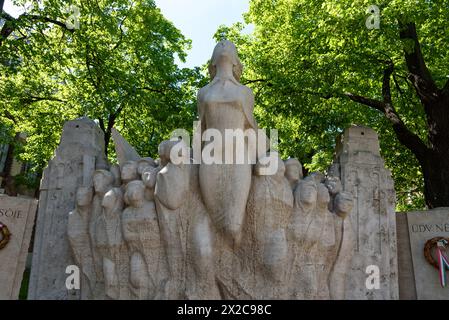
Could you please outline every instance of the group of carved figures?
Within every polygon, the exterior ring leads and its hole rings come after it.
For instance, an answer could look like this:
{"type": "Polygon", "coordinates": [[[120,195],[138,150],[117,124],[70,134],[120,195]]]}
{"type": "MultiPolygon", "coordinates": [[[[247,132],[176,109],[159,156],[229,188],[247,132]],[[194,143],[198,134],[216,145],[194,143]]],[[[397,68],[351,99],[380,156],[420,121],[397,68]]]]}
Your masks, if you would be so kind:
{"type": "MultiPolygon", "coordinates": [[[[163,141],[159,147],[159,159],[143,158],[113,165],[108,169],[94,171],[93,186],[79,187],[76,197],[76,208],[69,215],[68,236],[74,259],[82,273],[81,298],[86,299],[344,299],[345,279],[353,254],[353,232],[347,215],[352,209],[352,195],[342,191],[340,178],[313,173],[303,178],[302,167],[298,160],[291,158],[283,162],[273,150],[261,153],[256,164],[241,164],[237,165],[172,163],[170,154],[177,141],[163,141]],[[275,155],[278,159],[276,174],[263,175],[262,158],[275,155]]],[[[253,116],[254,98],[250,89],[238,83],[242,69],[234,45],[226,40],[216,46],[209,69],[213,81],[199,92],[198,100],[200,120],[205,129],[212,128],[219,130],[258,128],[253,116]]]]}

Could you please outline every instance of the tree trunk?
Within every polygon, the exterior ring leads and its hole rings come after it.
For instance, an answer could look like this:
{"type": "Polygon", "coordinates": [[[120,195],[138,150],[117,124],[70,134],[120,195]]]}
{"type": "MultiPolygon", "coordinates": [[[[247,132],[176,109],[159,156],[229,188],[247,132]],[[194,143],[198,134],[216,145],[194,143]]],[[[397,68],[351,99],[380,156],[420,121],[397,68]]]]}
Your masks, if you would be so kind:
{"type": "Polygon", "coordinates": [[[429,208],[443,207],[449,207],[449,111],[449,96],[442,94],[426,106],[427,114],[429,146],[429,150],[420,162],[423,172],[425,188],[425,197],[426,203],[429,208]]]}
{"type": "MultiPolygon", "coordinates": [[[[424,192],[426,204],[429,209],[440,207],[449,207],[449,156],[444,154],[440,154],[436,152],[432,152],[427,155],[426,158],[421,161],[421,166],[424,178],[424,192]]],[[[447,143],[447,148],[449,148],[449,140],[447,143]]]]}

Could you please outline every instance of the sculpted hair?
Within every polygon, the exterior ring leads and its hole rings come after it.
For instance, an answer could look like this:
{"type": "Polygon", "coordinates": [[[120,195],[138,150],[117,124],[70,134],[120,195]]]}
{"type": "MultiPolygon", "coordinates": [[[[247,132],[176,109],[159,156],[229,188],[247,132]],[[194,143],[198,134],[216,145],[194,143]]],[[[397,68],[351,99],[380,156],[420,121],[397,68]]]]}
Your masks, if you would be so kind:
{"type": "Polygon", "coordinates": [[[106,180],[106,184],[112,184],[114,181],[114,177],[112,173],[110,171],[102,169],[101,169],[94,171],[94,176],[98,175],[102,175],[105,179],[106,180]]]}
{"type": "MultiPolygon", "coordinates": [[[[233,49],[233,73],[234,78],[239,82],[243,71],[243,66],[238,56],[238,53],[236,48],[234,44],[228,40],[224,40],[219,43],[219,44],[224,42],[232,47],[233,49]]],[[[211,80],[215,78],[217,71],[216,72],[217,66],[216,68],[217,53],[218,43],[214,50],[212,57],[209,64],[208,69],[211,80]]]]}

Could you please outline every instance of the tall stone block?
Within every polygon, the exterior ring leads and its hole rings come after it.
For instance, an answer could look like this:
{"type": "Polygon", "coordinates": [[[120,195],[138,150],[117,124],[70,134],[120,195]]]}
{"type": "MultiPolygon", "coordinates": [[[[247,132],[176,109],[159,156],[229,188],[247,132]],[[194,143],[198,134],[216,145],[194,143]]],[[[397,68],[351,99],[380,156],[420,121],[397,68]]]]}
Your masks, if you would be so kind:
{"type": "Polygon", "coordinates": [[[104,154],[104,137],[102,132],[95,122],[86,118],[82,118],[67,122],[64,126],[60,144],[44,172],[40,188],[40,195],[31,271],[29,286],[28,299],[78,299],[79,297],[66,289],[65,280],[68,275],[65,273],[67,266],[73,264],[67,234],[68,213],[75,208],[75,197],[77,188],[81,186],[91,186],[93,173],[97,168],[105,168],[107,164],[104,154]]]}
{"type": "Polygon", "coordinates": [[[352,262],[352,266],[347,275],[346,299],[365,299],[369,300],[398,299],[397,251],[395,209],[395,193],[391,173],[385,168],[384,163],[379,151],[379,143],[377,133],[370,128],[359,126],[354,126],[349,128],[338,138],[334,163],[330,170],[335,174],[340,176],[344,190],[354,194],[354,206],[350,215],[355,235],[355,250],[352,262]],[[380,272],[380,289],[367,289],[366,282],[369,275],[366,271],[367,267],[372,265],[377,266],[380,272]]]}
{"type": "MultiPolygon", "coordinates": [[[[11,235],[6,245],[0,249],[0,300],[13,300],[18,299],[30,243],[31,235],[34,224],[35,215],[37,206],[37,200],[19,197],[11,197],[4,195],[0,195],[0,224],[7,228],[8,231],[11,235]]],[[[0,240],[4,240],[2,236],[0,236],[0,240]]]]}
{"type": "MultiPolygon", "coordinates": [[[[401,213],[397,213],[398,231],[399,267],[400,299],[437,300],[449,300],[449,290],[448,286],[442,287],[439,276],[437,249],[438,246],[435,240],[439,238],[449,239],[449,207],[441,207],[430,210],[401,213]],[[430,260],[431,258],[436,265],[432,265],[430,260]]],[[[447,244],[445,249],[442,249],[443,254],[447,256],[449,252],[447,244]]],[[[446,272],[446,282],[449,278],[446,272]]]]}

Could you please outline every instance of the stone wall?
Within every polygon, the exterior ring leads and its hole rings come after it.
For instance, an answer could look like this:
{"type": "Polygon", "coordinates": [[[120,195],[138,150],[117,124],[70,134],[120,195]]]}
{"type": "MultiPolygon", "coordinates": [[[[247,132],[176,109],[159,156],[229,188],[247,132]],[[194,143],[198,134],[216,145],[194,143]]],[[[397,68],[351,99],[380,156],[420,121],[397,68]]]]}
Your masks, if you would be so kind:
{"type": "MultiPolygon", "coordinates": [[[[449,287],[444,288],[440,285],[438,270],[429,264],[424,257],[424,248],[427,241],[437,237],[445,237],[449,239],[449,208],[438,208],[433,210],[421,211],[417,211],[397,214],[397,224],[398,244],[400,299],[408,300],[411,299],[426,300],[431,299],[449,299],[449,287]]],[[[431,250],[434,257],[436,246],[431,250]]],[[[447,274],[446,281],[449,281],[447,274]]],[[[446,248],[446,257],[448,251],[446,248]]]]}

